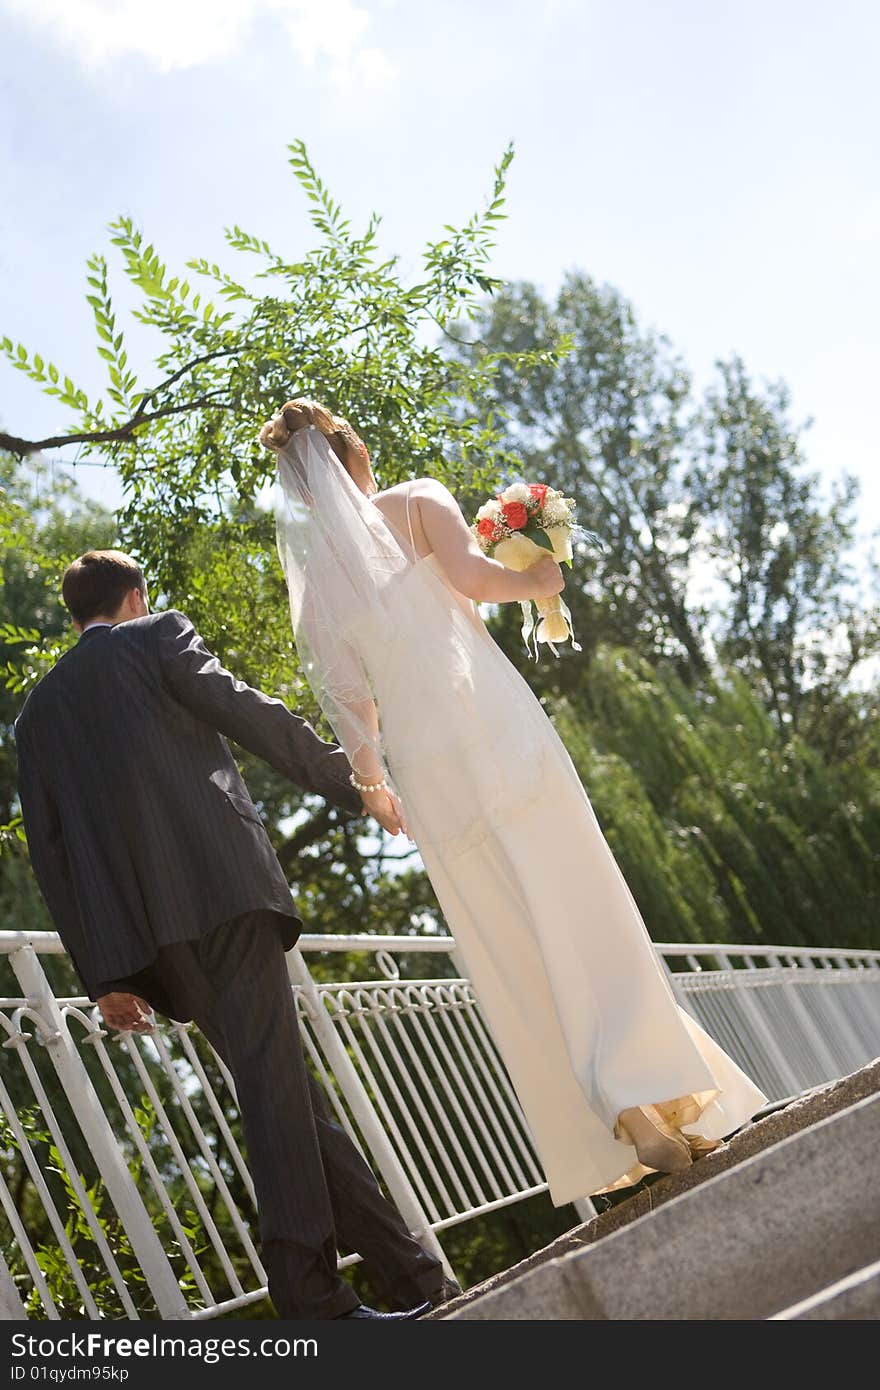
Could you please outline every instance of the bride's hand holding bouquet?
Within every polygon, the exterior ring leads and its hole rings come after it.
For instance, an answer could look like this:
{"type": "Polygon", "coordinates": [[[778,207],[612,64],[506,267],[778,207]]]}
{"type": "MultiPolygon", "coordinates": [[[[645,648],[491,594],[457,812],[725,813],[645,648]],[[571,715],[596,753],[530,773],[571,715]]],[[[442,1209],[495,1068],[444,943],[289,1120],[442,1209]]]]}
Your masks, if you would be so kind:
{"type": "MultiPolygon", "coordinates": [[[[565,581],[559,562],[547,553],[531,561],[522,572],[527,583],[521,601],[534,601],[539,604],[543,601],[551,599],[560,594],[565,586],[565,581]]],[[[514,568],[508,564],[506,568],[514,568]]]]}
{"type": "Polygon", "coordinates": [[[576,525],[574,517],[574,500],[544,484],[515,483],[481,506],[471,528],[482,551],[513,571],[533,573],[537,584],[529,599],[521,603],[523,618],[522,635],[528,651],[533,630],[536,660],[538,655],[538,643],[545,642],[558,657],[555,643],[571,640],[573,651],[582,650],[574,638],[570,611],[560,595],[564,584],[559,563],[572,564],[572,536],[576,531],[579,538],[602,549],[602,543],[596,534],[576,525]],[[539,618],[536,628],[531,609],[531,597],[535,600],[539,618]]]}

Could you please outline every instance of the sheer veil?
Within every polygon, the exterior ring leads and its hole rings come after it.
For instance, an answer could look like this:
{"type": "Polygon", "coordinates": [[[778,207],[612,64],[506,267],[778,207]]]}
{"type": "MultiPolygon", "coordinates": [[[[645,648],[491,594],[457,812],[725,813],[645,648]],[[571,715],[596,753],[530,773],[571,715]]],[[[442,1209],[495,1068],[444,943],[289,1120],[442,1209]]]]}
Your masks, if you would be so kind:
{"type": "Polygon", "coordinates": [[[324,434],[312,424],[293,431],[284,447],[278,451],[275,509],[277,547],[288,589],[293,630],[302,671],[359,780],[372,781],[388,772],[376,716],[375,693],[368,666],[376,660],[393,622],[395,589],[414,563],[376,505],[357,487],[324,434]]]}
{"type": "Polygon", "coordinates": [[[375,504],[357,487],[326,435],[314,424],[294,430],[277,448],[276,529],[278,550],[289,593],[291,619],[302,671],[360,781],[373,782],[384,776],[405,810],[407,824],[422,853],[441,853],[448,858],[473,848],[540,795],[555,736],[537,699],[523,697],[524,680],[494,643],[472,601],[454,593],[432,566],[424,564],[375,504]],[[516,729],[497,715],[516,700],[516,729]]]}

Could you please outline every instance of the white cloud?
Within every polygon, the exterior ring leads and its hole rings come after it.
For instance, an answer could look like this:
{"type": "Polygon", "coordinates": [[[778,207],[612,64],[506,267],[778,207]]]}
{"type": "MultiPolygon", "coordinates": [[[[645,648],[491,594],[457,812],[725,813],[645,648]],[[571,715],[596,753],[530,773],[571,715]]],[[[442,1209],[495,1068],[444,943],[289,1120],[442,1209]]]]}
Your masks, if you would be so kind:
{"type": "Polygon", "coordinates": [[[372,90],[378,90],[389,85],[396,76],[398,69],[392,60],[380,49],[372,47],[362,49],[356,54],[354,63],[355,73],[361,85],[372,90]]]}
{"type": "Polygon", "coordinates": [[[138,56],[164,72],[219,62],[241,49],[256,20],[276,17],[293,53],[308,66],[323,61],[336,85],[354,80],[373,89],[387,85],[396,74],[395,65],[381,49],[363,43],[372,15],[354,0],[0,0],[0,8],[47,32],[56,43],[73,51],[89,69],[105,68],[121,57],[138,56]]]}
{"type": "Polygon", "coordinates": [[[311,65],[322,54],[332,55],[337,50],[350,53],[355,50],[359,40],[371,21],[366,11],[358,8],[349,0],[287,0],[268,0],[267,7],[280,12],[294,49],[311,65]]]}

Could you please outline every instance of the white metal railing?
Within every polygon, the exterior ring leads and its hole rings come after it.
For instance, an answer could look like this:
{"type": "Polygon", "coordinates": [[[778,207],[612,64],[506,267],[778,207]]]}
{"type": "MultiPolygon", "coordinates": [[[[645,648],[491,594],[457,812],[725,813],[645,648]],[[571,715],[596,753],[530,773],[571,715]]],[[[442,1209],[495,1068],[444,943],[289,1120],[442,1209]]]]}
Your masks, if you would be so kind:
{"type": "Polygon", "coordinates": [[[664,945],[658,948],[669,966],[686,968],[672,976],[680,1001],[773,1100],[783,1099],[852,1071],[880,1055],[880,952],[773,948],[757,949],[722,945],[695,947],[664,945]]]}
{"type": "MultiPolygon", "coordinates": [[[[39,957],[64,953],[54,933],[0,932],[0,955],[11,963],[22,994],[0,1000],[0,1317],[206,1319],[243,1309],[266,1296],[266,1279],[256,1246],[253,1184],[233,1130],[234,1088],[226,1068],[194,1026],[161,1022],[150,1035],[107,1034],[98,1011],[86,998],[56,998],[39,957]]],[[[524,1118],[450,937],[305,936],[287,958],[306,1051],[340,1122],[360,1145],[416,1236],[440,1249],[437,1232],[547,1189],[524,1118]],[[353,982],[315,978],[305,957],[323,956],[322,970],[341,952],[365,956],[363,978],[353,982]],[[434,978],[405,978],[406,963],[415,955],[438,958],[434,978]]],[[[880,952],[718,946],[658,945],[681,1002],[775,1101],[854,1070],[880,1054],[880,952]]]]}

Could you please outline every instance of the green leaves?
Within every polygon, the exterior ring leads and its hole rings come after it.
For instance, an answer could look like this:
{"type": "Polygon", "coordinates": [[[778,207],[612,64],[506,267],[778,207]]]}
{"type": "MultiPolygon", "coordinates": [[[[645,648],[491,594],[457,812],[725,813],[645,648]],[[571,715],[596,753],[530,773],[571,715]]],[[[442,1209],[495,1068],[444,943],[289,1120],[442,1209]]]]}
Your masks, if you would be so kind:
{"type": "Polygon", "coordinates": [[[41,386],[45,394],[58,398],[61,403],[77,411],[88,411],[88,400],[86,394],[75,386],[70,377],[64,376],[63,387],[58,386],[60,375],[58,368],[53,363],[46,363],[38,353],[31,355],[22,343],[17,344],[5,336],[0,339],[0,347],[10,363],[41,386]]]}
{"type": "MultiPolygon", "coordinates": [[[[409,278],[379,242],[380,218],[374,211],[364,226],[354,226],[316,171],[301,140],[288,149],[292,196],[304,197],[311,219],[305,242],[278,254],[262,236],[236,222],[224,232],[229,254],[221,261],[197,255],[174,267],[129,216],[110,223],[110,252],[89,257],[85,292],[95,322],[95,345],[108,385],[94,404],[59,369],[8,339],[2,345],[18,366],[71,408],[70,428],[87,457],[114,465],[123,481],[125,503],[114,542],[135,555],[147,572],[153,605],[184,608],[235,674],[288,700],[326,729],[299,672],[268,502],[276,459],[256,440],[261,426],[291,396],[308,395],[349,418],[366,442],[383,486],[424,473],[442,479],[466,501],[492,491],[507,458],[503,439],[504,411],[485,423],[479,408],[500,365],[523,377],[553,351],[483,350],[452,361],[436,327],[466,313],[497,285],[487,265],[491,240],[503,215],[503,187],[512,149],[496,167],[487,204],[462,227],[443,228],[418,275],[409,278]],[[135,376],[131,363],[144,355],[136,337],[144,325],[155,348],[153,369],[135,376]],[[124,275],[122,296],[114,276],[124,275]]],[[[22,586],[33,607],[8,618],[22,638],[0,649],[0,698],[15,706],[62,649],[68,634],[48,596],[56,591],[63,560],[103,538],[103,525],[81,526],[53,548],[39,526],[43,499],[4,515],[0,493],[0,534],[37,578],[22,586]]],[[[301,800],[276,783],[266,792],[273,830],[301,811],[301,800]]],[[[356,842],[348,842],[345,892],[364,871],[356,842]]],[[[325,854],[333,837],[320,837],[325,854]]]]}
{"type": "MultiPolygon", "coordinates": [[[[220,287],[220,294],[229,301],[247,300],[255,303],[255,297],[216,264],[207,262],[204,258],[196,258],[187,262],[187,266],[202,275],[214,279],[220,287]]],[[[181,299],[185,298],[189,291],[189,284],[185,282],[181,287],[181,299]]],[[[216,320],[215,323],[230,321],[234,315],[229,313],[216,320]]],[[[169,292],[177,288],[178,280],[171,280],[168,285],[169,292]]],[[[205,320],[215,312],[209,304],[210,314],[203,312],[205,320]]],[[[234,240],[227,229],[225,235],[235,245],[234,240]]],[[[240,246],[239,249],[247,249],[240,246]]]]}
{"type": "Polygon", "coordinates": [[[451,236],[429,244],[424,259],[429,278],[425,287],[436,306],[433,316],[442,328],[453,317],[474,319],[479,311],[474,296],[477,290],[491,295],[501,288],[501,281],[484,273],[479,267],[489,259],[494,243],[493,236],[496,224],[502,219],[503,192],[507,170],[513,157],[513,146],[511,142],[494,171],[493,197],[485,211],[475,214],[463,228],[458,229],[448,223],[443,227],[451,236]]]}
{"type": "Polygon", "coordinates": [[[96,351],[108,364],[109,385],[107,394],[116,405],[127,411],[132,410],[132,394],[136,386],[136,377],[134,373],[126,370],[128,358],[123,345],[123,332],[117,332],[111,297],[108,290],[106,261],[101,255],[95,255],[88,260],[89,271],[88,282],[94,292],[86,297],[93,310],[99,343],[96,351]]]}
{"type": "Polygon", "coordinates": [[[166,270],[151,244],[144,247],[142,233],[135,227],[131,218],[122,217],[110,226],[115,235],[111,237],[111,242],[122,250],[129,278],[151,298],[167,298],[169,293],[164,284],[166,270]]]}
{"type": "Polygon", "coordinates": [[[0,825],[0,855],[14,848],[18,849],[27,842],[22,819],[19,814],[5,825],[0,825]]]}
{"type": "Polygon", "coordinates": [[[230,245],[235,249],[249,251],[256,254],[262,254],[270,259],[275,259],[267,242],[244,232],[237,224],[231,230],[226,228],[225,235],[230,245]]]}
{"type": "Polygon", "coordinates": [[[7,645],[15,645],[25,643],[32,644],[40,641],[40,632],[34,628],[25,628],[4,620],[0,625],[0,643],[7,645]]]}
{"type": "Polygon", "coordinates": [[[541,527],[531,518],[526,526],[522,528],[520,534],[524,535],[540,547],[553,553],[553,545],[545,530],[541,527]]]}
{"type": "Polygon", "coordinates": [[[311,220],[316,229],[330,240],[344,239],[351,223],[343,218],[340,205],[334,202],[315,170],[308,157],[304,141],[300,139],[287,146],[290,152],[289,163],[307,197],[315,206],[311,214],[311,220]]]}

